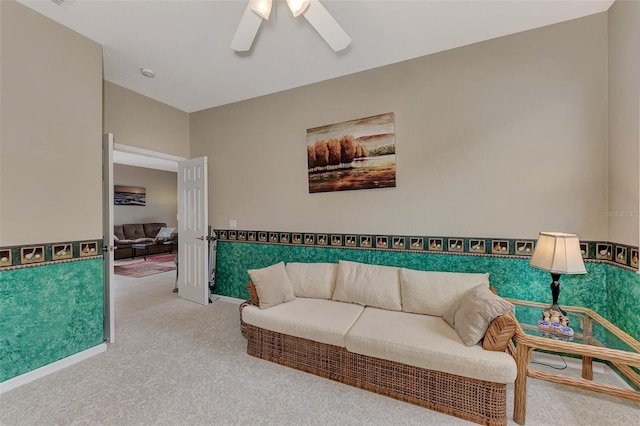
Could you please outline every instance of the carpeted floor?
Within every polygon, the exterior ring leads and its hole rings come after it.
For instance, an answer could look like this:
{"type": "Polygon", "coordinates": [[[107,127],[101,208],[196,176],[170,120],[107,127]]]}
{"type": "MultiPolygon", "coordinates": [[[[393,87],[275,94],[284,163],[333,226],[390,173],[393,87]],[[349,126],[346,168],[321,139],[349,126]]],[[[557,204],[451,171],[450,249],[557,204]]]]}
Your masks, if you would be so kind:
{"type": "MultiPolygon", "coordinates": [[[[6,393],[0,396],[0,425],[226,425],[243,424],[284,425],[454,425],[471,423],[445,415],[248,356],[245,341],[239,333],[238,305],[218,300],[207,308],[178,298],[140,312],[124,315],[117,319],[116,343],[110,344],[107,352],[6,393]]],[[[528,385],[527,425],[635,425],[640,417],[640,404],[576,389],[530,379],[528,385]]],[[[508,401],[509,424],[515,424],[512,420],[513,390],[510,385],[508,401]]],[[[611,379],[599,373],[595,379],[605,381],[611,379]]],[[[566,370],[575,375],[580,372],[566,370]]]]}

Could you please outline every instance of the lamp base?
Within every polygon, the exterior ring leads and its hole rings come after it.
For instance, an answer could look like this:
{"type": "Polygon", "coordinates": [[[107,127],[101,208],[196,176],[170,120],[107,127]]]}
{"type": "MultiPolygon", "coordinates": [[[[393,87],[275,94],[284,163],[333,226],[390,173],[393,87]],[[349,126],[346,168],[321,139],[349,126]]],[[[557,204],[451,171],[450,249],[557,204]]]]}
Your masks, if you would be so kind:
{"type": "Polygon", "coordinates": [[[567,316],[567,314],[557,303],[553,303],[550,307],[545,310],[545,311],[549,311],[554,310],[561,313],[563,316],[567,316]]]}

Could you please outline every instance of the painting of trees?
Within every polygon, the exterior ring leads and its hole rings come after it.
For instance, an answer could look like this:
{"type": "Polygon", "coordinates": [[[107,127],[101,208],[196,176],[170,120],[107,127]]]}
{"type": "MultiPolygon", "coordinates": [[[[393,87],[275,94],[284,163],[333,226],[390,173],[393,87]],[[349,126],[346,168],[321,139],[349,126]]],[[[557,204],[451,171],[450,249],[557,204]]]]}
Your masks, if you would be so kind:
{"type": "Polygon", "coordinates": [[[307,130],[307,148],[309,189],[310,193],[378,188],[395,187],[395,117],[393,112],[314,128],[307,130]]]}
{"type": "Polygon", "coordinates": [[[315,146],[307,146],[308,160],[308,168],[312,170],[315,166],[316,159],[316,155],[315,146]]]}
{"type": "Polygon", "coordinates": [[[315,162],[316,167],[323,167],[328,165],[329,157],[329,153],[326,141],[317,141],[315,144],[316,161],[315,162]]]}
{"type": "Polygon", "coordinates": [[[329,157],[328,164],[331,165],[340,165],[342,156],[341,151],[341,142],[337,139],[330,139],[327,143],[329,153],[329,157]]]}
{"type": "Polygon", "coordinates": [[[351,135],[345,135],[340,139],[341,153],[341,163],[350,163],[354,160],[356,151],[356,147],[354,139],[351,135]]]}

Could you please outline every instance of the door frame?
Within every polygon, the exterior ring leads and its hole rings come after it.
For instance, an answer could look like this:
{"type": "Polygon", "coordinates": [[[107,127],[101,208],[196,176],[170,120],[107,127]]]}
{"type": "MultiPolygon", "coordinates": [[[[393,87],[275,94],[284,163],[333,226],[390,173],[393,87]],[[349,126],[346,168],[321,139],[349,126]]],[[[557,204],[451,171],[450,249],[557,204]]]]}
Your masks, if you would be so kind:
{"type": "Polygon", "coordinates": [[[103,282],[103,308],[104,324],[103,329],[105,342],[113,343],[115,340],[115,328],[114,289],[112,283],[114,279],[114,242],[113,231],[114,193],[111,189],[113,186],[113,134],[109,133],[103,135],[102,142],[103,168],[102,183],[103,215],[103,282]]]}
{"type": "MultiPolygon", "coordinates": [[[[186,158],[151,150],[115,143],[115,137],[112,133],[107,133],[111,138],[113,147],[109,155],[103,155],[103,166],[104,170],[109,170],[111,175],[111,187],[113,180],[113,152],[119,151],[138,156],[168,161],[176,163],[176,176],[177,174],[177,162],[186,160],[186,158]]],[[[103,275],[103,288],[105,295],[104,318],[104,323],[105,341],[112,343],[115,339],[115,307],[113,297],[113,291],[111,283],[113,275],[113,262],[110,262],[109,271],[105,271],[103,275]]],[[[104,205],[104,200],[108,200],[105,186],[103,186],[103,229],[109,223],[113,223],[113,205],[104,205]]],[[[105,245],[108,245],[108,234],[103,236],[105,245]]]]}

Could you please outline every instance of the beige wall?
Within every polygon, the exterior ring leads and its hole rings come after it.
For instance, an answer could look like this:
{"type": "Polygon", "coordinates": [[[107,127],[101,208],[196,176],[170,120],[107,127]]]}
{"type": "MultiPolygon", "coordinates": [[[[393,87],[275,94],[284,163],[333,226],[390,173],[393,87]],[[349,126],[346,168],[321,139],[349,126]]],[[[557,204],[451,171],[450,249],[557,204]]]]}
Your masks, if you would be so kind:
{"type": "Polygon", "coordinates": [[[609,199],[608,205],[609,240],[614,242],[637,245],[639,241],[638,213],[639,209],[640,115],[640,2],[617,0],[608,13],[609,41],[609,199]]]}
{"type": "Polygon", "coordinates": [[[189,117],[187,113],[112,83],[104,81],[104,133],[113,133],[115,143],[131,146],[168,154],[189,158],[189,117]]]}
{"type": "Polygon", "coordinates": [[[114,184],[119,185],[138,186],[146,188],[146,206],[114,206],[114,224],[161,222],[165,222],[170,227],[177,227],[177,173],[118,164],[114,164],[114,184]]]}
{"type": "Polygon", "coordinates": [[[0,34],[2,55],[0,85],[1,123],[0,190],[2,201],[0,208],[0,246],[94,238],[101,238],[102,211],[101,207],[102,61],[102,50],[100,45],[52,21],[16,2],[2,0],[0,4],[1,16],[0,34]]]}
{"type": "Polygon", "coordinates": [[[582,238],[607,240],[607,221],[603,213],[607,206],[607,14],[601,14],[502,38],[279,93],[191,114],[191,156],[209,155],[210,224],[226,229],[229,219],[236,219],[240,229],[331,232],[388,233],[535,238],[540,230],[575,232],[582,238]],[[306,128],[387,112],[396,112],[397,188],[309,194],[306,167],[306,128]]]}

